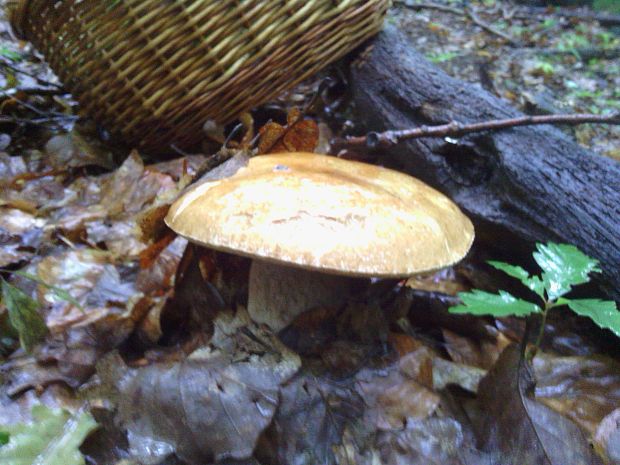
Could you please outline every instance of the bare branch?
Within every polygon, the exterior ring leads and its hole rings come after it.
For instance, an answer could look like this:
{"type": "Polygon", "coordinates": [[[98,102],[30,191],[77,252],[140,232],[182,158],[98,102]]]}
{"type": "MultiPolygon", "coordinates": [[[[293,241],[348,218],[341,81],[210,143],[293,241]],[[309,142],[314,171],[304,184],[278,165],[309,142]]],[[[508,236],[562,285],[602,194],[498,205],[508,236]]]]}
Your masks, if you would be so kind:
{"type": "Polygon", "coordinates": [[[337,139],[332,142],[333,149],[337,151],[344,148],[363,145],[372,148],[384,148],[393,146],[403,140],[427,137],[459,137],[466,134],[484,131],[505,129],[519,126],[553,124],[577,125],[587,123],[620,125],[620,112],[609,115],[581,114],[557,114],[537,116],[526,116],[515,118],[496,120],[467,124],[463,124],[456,121],[441,125],[433,126],[423,126],[415,128],[402,130],[391,130],[380,133],[371,132],[365,136],[353,136],[342,139],[337,139]]]}

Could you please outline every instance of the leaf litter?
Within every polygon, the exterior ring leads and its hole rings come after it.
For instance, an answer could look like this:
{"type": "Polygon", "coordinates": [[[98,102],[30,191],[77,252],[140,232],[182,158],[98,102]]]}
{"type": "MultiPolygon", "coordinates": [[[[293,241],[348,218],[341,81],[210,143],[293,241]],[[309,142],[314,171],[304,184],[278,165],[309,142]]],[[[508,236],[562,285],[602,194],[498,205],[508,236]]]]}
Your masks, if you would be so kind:
{"type": "MultiPolygon", "coordinates": [[[[574,338],[558,353],[548,350],[535,359],[536,385],[509,345],[524,329],[510,319],[475,319],[447,313],[458,292],[466,291],[485,273],[474,259],[451,270],[393,285],[376,300],[369,294],[340,308],[319,307],[301,315],[277,336],[250,321],[242,307],[247,290],[247,260],[198,250],[169,232],[162,221],[168,206],[208,161],[204,155],[190,155],[150,165],[139,153],[118,152],[99,143],[86,128],[72,123],[70,96],[60,96],[54,101],[34,95],[34,103],[68,115],[63,123],[36,129],[14,124],[0,155],[0,264],[5,281],[21,293],[20,298],[45,321],[45,333],[27,327],[5,330],[12,304],[0,303],[1,347],[8,347],[0,366],[0,431],[29,424],[41,404],[77,413],[85,397],[102,427],[89,436],[82,448],[91,464],[134,460],[171,465],[217,463],[240,464],[456,464],[557,463],[600,462],[590,454],[589,441],[611,459],[617,447],[618,361],[601,355],[597,344],[585,345],[569,331],[561,329],[555,339],[574,338]],[[524,462],[520,439],[532,444],[533,462],[524,462]],[[447,406],[447,398],[453,399],[462,414],[447,406]],[[30,353],[18,348],[19,337],[30,353]],[[506,416],[506,405],[517,406],[506,416]]],[[[258,153],[325,147],[326,124],[284,104],[279,122],[269,121],[242,138],[245,145],[256,132],[258,153]]],[[[606,94],[586,96],[583,92],[575,98],[575,108],[601,103],[606,94]]],[[[3,110],[21,118],[28,116],[16,99],[5,98],[3,110]]],[[[530,68],[527,82],[537,87],[546,80],[530,68]]],[[[447,31],[424,20],[425,27],[441,36],[447,31]]],[[[496,291],[497,277],[491,275],[484,290],[496,291]]],[[[33,72],[29,58],[16,66],[33,72]]],[[[43,69],[39,74],[54,86],[54,78],[43,69]]],[[[500,66],[499,75],[516,77],[500,66]]],[[[76,452],[82,435],[67,452],[76,452]]],[[[501,91],[510,97],[512,82],[501,91]]],[[[593,138],[606,137],[597,130],[593,138]]]]}

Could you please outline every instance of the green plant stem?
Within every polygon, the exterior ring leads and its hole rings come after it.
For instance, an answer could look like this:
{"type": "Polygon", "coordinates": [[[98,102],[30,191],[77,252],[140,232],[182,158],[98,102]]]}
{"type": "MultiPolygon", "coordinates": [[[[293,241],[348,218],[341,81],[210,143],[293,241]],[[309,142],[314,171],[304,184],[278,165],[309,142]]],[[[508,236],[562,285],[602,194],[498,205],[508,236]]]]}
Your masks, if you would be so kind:
{"type": "Polygon", "coordinates": [[[535,341],[534,346],[530,354],[530,361],[535,356],[540,347],[544,333],[548,311],[552,308],[553,304],[545,300],[545,304],[542,312],[539,330],[538,329],[538,334],[535,341]]]}

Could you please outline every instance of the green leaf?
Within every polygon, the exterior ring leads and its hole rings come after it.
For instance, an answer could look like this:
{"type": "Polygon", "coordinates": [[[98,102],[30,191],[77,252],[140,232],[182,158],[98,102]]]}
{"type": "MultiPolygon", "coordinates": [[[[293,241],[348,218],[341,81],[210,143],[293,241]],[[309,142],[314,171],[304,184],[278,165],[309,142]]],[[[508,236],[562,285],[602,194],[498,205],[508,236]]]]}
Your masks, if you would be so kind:
{"type": "Polygon", "coordinates": [[[7,444],[9,441],[10,436],[7,432],[1,431],[0,432],[0,446],[7,444]]]}
{"type": "Polygon", "coordinates": [[[554,300],[570,291],[572,286],[585,283],[589,281],[589,274],[592,272],[600,272],[598,265],[598,261],[586,255],[574,246],[567,244],[546,243],[546,245],[537,243],[537,251],[533,255],[535,260],[543,271],[542,278],[549,300],[554,300]]]}
{"type": "Polygon", "coordinates": [[[1,428],[9,433],[8,443],[0,447],[0,464],[5,465],[84,465],[85,459],[79,451],[79,447],[88,434],[97,427],[97,423],[87,411],[80,411],[74,416],[64,410],[56,409],[50,409],[43,405],[35,405],[32,410],[33,422],[26,424],[7,425],[1,428]]]}
{"type": "Polygon", "coordinates": [[[611,330],[615,335],[620,337],[620,312],[617,308],[616,303],[612,301],[605,301],[597,299],[577,299],[571,300],[563,298],[558,300],[559,305],[565,304],[576,313],[582,316],[588,317],[594,321],[599,327],[611,330]]]}
{"type": "Polygon", "coordinates": [[[519,299],[504,291],[494,294],[478,290],[473,290],[472,292],[462,293],[458,294],[464,304],[449,308],[450,313],[464,313],[476,315],[492,315],[497,317],[510,316],[526,316],[532,313],[536,313],[541,312],[541,308],[536,304],[523,300],[519,299]]]}
{"type": "Polygon", "coordinates": [[[487,263],[497,269],[504,272],[510,276],[518,279],[522,281],[529,278],[529,274],[526,270],[519,266],[512,265],[504,262],[498,261],[488,261],[487,263]]]}
{"type": "Polygon", "coordinates": [[[10,59],[16,61],[21,59],[22,57],[20,54],[12,50],[11,50],[5,46],[0,46],[0,56],[2,56],[10,59]]]}
{"type": "Polygon", "coordinates": [[[510,276],[520,280],[523,284],[542,298],[544,299],[544,284],[538,276],[534,276],[530,277],[527,271],[521,267],[498,261],[488,261],[487,263],[497,269],[504,272],[510,276]]]}
{"type": "Polygon", "coordinates": [[[48,289],[54,293],[58,298],[72,304],[81,311],[84,312],[84,310],[80,303],[70,294],[66,290],[56,286],[51,285],[42,280],[39,276],[31,274],[26,272],[20,271],[14,271],[13,274],[29,279],[36,282],[42,286],[48,289]]]}
{"type": "Polygon", "coordinates": [[[47,328],[44,319],[38,312],[39,304],[19,289],[2,279],[2,293],[3,299],[8,311],[10,323],[17,332],[22,346],[29,353],[34,346],[44,338],[47,332],[47,328]]]}

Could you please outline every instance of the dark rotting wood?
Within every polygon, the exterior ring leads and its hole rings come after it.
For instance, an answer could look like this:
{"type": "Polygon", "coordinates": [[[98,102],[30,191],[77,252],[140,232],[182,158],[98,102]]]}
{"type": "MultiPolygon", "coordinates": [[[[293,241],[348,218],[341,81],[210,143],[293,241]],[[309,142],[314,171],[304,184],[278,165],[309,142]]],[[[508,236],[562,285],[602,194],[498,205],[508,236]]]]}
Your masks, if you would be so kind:
{"type": "MultiPolygon", "coordinates": [[[[405,141],[388,149],[382,162],[405,171],[427,182],[453,198],[477,222],[477,232],[482,242],[504,249],[521,249],[535,241],[552,241],[572,243],[588,254],[600,260],[603,273],[600,283],[610,296],[620,302],[620,162],[589,152],[557,128],[550,126],[512,128],[500,131],[471,134],[458,138],[424,138],[405,141]],[[524,242],[518,245],[508,236],[524,242]]],[[[392,27],[387,27],[374,41],[371,51],[363,60],[352,66],[351,85],[356,112],[369,131],[412,128],[417,126],[445,124],[455,120],[465,124],[494,119],[516,118],[524,115],[506,102],[475,86],[451,77],[416,52],[404,34],[392,27]]]]}

